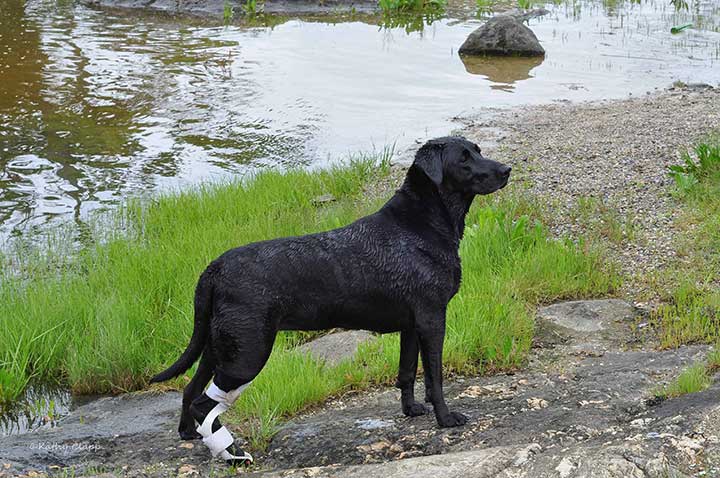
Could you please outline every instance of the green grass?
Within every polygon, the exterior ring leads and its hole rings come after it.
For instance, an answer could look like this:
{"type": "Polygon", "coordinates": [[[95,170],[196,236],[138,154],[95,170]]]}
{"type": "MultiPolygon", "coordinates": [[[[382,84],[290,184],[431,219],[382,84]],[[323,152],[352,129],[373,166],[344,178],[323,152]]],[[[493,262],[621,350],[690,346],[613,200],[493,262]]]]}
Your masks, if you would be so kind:
{"type": "Polygon", "coordinates": [[[679,376],[663,388],[656,392],[656,396],[663,398],[675,398],[686,394],[699,392],[708,388],[711,383],[711,378],[708,372],[708,367],[702,363],[696,363],[681,372],[679,376]]]}
{"type": "Polygon", "coordinates": [[[246,0],[245,4],[243,8],[246,14],[250,17],[254,17],[257,13],[257,0],[246,0]]]}
{"type": "Polygon", "coordinates": [[[225,0],[223,7],[223,19],[225,24],[227,25],[231,23],[234,17],[234,10],[229,0],[225,0]]]}
{"type": "Polygon", "coordinates": [[[403,12],[410,12],[433,11],[444,10],[447,4],[447,0],[379,0],[378,4],[384,13],[403,12]]]}
{"type": "MultiPolygon", "coordinates": [[[[263,172],[244,184],[234,183],[200,187],[146,201],[133,201],[112,216],[112,220],[95,229],[86,245],[77,254],[54,253],[52,246],[42,254],[4,257],[17,273],[7,273],[0,287],[0,325],[4,333],[0,348],[0,366],[5,402],[17,398],[27,380],[61,377],[76,393],[118,392],[145,388],[149,377],[172,363],[186,346],[192,329],[192,298],[196,280],[208,262],[230,247],[262,239],[307,233],[341,226],[378,208],[392,191],[387,186],[372,194],[366,192],[389,182],[388,162],[365,159],[324,171],[263,172]],[[312,198],[331,193],[337,201],[317,205],[312,198]]],[[[523,363],[532,340],[535,305],[562,299],[607,295],[619,286],[616,273],[606,265],[601,252],[585,243],[550,239],[539,221],[538,205],[518,192],[506,191],[477,200],[468,217],[466,235],[462,243],[463,281],[459,294],[449,305],[445,354],[446,373],[478,373],[516,368],[523,363]]],[[[384,335],[363,346],[354,359],[329,368],[292,348],[309,334],[281,333],[268,364],[237,403],[230,418],[257,447],[264,445],[282,418],[344,391],[393,382],[397,372],[399,344],[397,334],[384,335]]],[[[174,382],[182,386],[189,374],[174,382]]]]}
{"type": "Polygon", "coordinates": [[[634,217],[630,214],[621,214],[619,210],[609,205],[594,197],[589,196],[578,198],[577,204],[571,213],[571,218],[574,222],[583,226],[589,235],[601,239],[607,240],[614,244],[619,245],[628,242],[633,242],[638,239],[637,228],[634,223],[634,217]]]}
{"type": "Polygon", "coordinates": [[[517,0],[517,4],[519,9],[524,10],[529,10],[532,6],[533,5],[532,0],[517,0]]]}
{"type": "Polygon", "coordinates": [[[655,392],[655,396],[664,399],[677,397],[686,394],[699,392],[708,388],[712,383],[712,377],[720,368],[720,342],[717,342],[713,348],[709,351],[705,361],[694,364],[682,371],[675,379],[665,386],[660,388],[655,392]]]}
{"type": "Polygon", "coordinates": [[[672,271],[674,287],[666,299],[667,304],[660,306],[653,315],[654,323],[659,330],[662,346],[673,347],[689,343],[714,343],[720,339],[720,142],[714,136],[683,155],[683,164],[672,168],[670,172],[675,181],[676,197],[684,207],[679,226],[682,230],[679,254],[682,259],[682,265],[672,271]]]}

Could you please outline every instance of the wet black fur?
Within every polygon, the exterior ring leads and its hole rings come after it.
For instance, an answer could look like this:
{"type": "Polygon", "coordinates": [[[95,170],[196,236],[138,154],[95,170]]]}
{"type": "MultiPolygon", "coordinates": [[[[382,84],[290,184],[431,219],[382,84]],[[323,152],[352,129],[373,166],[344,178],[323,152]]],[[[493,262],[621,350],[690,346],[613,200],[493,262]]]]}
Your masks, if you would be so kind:
{"type": "Polygon", "coordinates": [[[415,401],[413,391],[419,352],[424,364],[427,401],[431,402],[439,425],[445,427],[462,425],[468,419],[461,414],[449,411],[442,393],[442,357],[447,304],[458,290],[461,278],[461,265],[458,250],[464,229],[465,217],[475,195],[491,193],[505,186],[511,173],[509,167],[483,157],[476,145],[460,137],[447,137],[429,141],[419,150],[402,186],[379,211],[341,228],[316,234],[263,241],[230,250],[211,263],[201,276],[196,290],[194,331],[189,345],[177,362],[151,381],[163,381],[183,373],[203,353],[198,369],[184,393],[180,432],[183,438],[196,438],[195,424],[189,412],[190,403],[199,396],[213,375],[233,378],[237,385],[250,381],[260,372],[269,357],[278,330],[316,330],[332,328],[361,329],[384,333],[400,331],[401,349],[397,387],[401,389],[403,413],[411,417],[426,413],[425,406],[415,401]]]}

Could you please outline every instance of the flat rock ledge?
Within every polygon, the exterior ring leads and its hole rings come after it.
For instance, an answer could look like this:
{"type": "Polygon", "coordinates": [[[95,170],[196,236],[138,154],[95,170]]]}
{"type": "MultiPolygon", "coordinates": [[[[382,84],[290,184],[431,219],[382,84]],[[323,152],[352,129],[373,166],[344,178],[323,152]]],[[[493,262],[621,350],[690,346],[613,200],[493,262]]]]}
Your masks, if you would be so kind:
{"type": "MultiPolygon", "coordinates": [[[[469,416],[468,425],[449,429],[438,428],[432,414],[408,419],[400,413],[399,393],[394,387],[343,396],[285,423],[264,453],[256,453],[257,465],[244,474],[256,478],[305,477],[361,477],[366,478],[425,477],[578,478],[582,477],[637,478],[720,476],[720,381],[715,380],[708,390],[662,401],[653,393],[687,366],[705,358],[708,346],[688,346],[673,350],[656,350],[636,340],[632,327],[644,318],[629,304],[616,300],[566,302],[542,308],[538,313],[537,339],[526,367],[515,373],[478,377],[457,377],[447,382],[445,393],[450,407],[469,416]]],[[[224,464],[211,459],[201,442],[180,442],[175,431],[180,405],[180,393],[140,393],[102,399],[79,408],[59,421],[54,428],[42,428],[31,433],[0,438],[0,475],[15,476],[32,472],[78,476],[114,476],[147,477],[205,476],[225,472],[224,464]]],[[[418,383],[415,396],[422,396],[423,385],[418,383]]]]}

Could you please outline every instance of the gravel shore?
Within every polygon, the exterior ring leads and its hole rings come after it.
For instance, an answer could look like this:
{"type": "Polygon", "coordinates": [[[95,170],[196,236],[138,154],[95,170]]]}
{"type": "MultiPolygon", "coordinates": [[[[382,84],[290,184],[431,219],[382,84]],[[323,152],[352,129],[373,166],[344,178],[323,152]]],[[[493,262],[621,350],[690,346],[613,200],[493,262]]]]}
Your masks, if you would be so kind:
{"type": "Polygon", "coordinates": [[[697,86],[672,88],[663,92],[626,100],[573,104],[564,103],[493,112],[491,121],[466,119],[466,126],[460,133],[481,144],[490,145],[489,152],[496,159],[515,166],[515,182],[525,182],[530,193],[549,204],[550,227],[555,234],[576,237],[604,227],[610,251],[629,280],[626,284],[625,295],[631,298],[648,297],[646,276],[671,264],[675,259],[677,229],[674,225],[679,212],[678,202],[671,195],[672,181],[668,174],[668,166],[679,163],[681,152],[711,133],[720,131],[720,88],[697,86]]]}

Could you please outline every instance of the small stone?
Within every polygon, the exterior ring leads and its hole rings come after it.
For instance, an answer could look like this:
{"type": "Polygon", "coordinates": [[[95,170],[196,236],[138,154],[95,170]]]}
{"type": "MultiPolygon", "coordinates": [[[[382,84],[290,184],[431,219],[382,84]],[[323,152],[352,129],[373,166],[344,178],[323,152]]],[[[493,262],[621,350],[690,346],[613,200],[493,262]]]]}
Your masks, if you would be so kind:
{"type": "Polygon", "coordinates": [[[194,448],[194,444],[189,442],[184,442],[179,445],[180,448],[188,449],[192,449],[194,448]]]}
{"type": "Polygon", "coordinates": [[[578,402],[580,406],[581,407],[585,407],[591,405],[599,405],[604,403],[604,401],[602,400],[582,400],[578,402]]]}
{"type": "Polygon", "coordinates": [[[337,364],[344,360],[349,359],[357,352],[359,346],[366,341],[373,339],[373,335],[367,331],[351,330],[327,334],[312,341],[299,346],[298,349],[301,353],[309,353],[315,359],[332,366],[337,364]]]}
{"type": "Polygon", "coordinates": [[[561,460],[561,461],[555,469],[559,474],[560,478],[567,478],[577,466],[572,462],[570,458],[566,457],[561,460]]]}
{"type": "Polygon", "coordinates": [[[384,441],[379,441],[374,443],[370,445],[370,449],[375,452],[379,452],[389,447],[390,445],[388,442],[383,440],[384,441]]]}
{"type": "Polygon", "coordinates": [[[188,464],[183,464],[185,465],[180,466],[178,470],[178,477],[186,477],[194,475],[199,475],[199,472],[196,466],[188,464]]]}
{"type": "Polygon", "coordinates": [[[404,450],[404,448],[399,443],[394,443],[390,446],[389,451],[396,454],[402,453],[404,450]]]}
{"type": "Polygon", "coordinates": [[[532,398],[526,399],[526,401],[530,407],[530,408],[535,410],[539,409],[543,409],[547,407],[548,407],[548,402],[545,400],[541,398],[534,397],[532,398]]]}
{"type": "Polygon", "coordinates": [[[323,194],[312,199],[312,203],[315,205],[320,205],[336,201],[336,198],[331,194],[323,194]]]}

